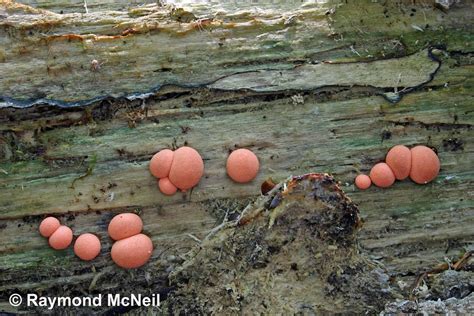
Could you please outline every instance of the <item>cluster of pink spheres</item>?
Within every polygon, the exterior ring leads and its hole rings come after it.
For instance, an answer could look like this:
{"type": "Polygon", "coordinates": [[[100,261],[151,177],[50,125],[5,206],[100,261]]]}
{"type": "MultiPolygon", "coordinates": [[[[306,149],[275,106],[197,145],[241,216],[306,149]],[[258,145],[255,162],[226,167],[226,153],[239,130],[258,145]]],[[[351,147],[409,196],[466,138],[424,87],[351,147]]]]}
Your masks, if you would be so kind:
{"type": "MultiPolygon", "coordinates": [[[[54,217],[47,217],[40,223],[39,230],[40,234],[44,237],[49,238],[48,242],[51,247],[56,250],[62,250],[68,248],[73,239],[73,233],[71,229],[65,225],[61,225],[58,219],[54,217]]],[[[74,247],[74,251],[77,256],[83,260],[88,261],[93,259],[100,253],[101,244],[98,237],[90,233],[86,233],[79,236],[76,240],[74,247]]]]}
{"type": "MultiPolygon", "coordinates": [[[[204,172],[204,164],[201,156],[195,149],[185,146],[174,151],[167,149],[162,150],[155,154],[151,159],[149,167],[151,174],[158,179],[158,186],[161,192],[166,195],[174,195],[179,188],[182,192],[190,189],[198,184],[204,172]]],[[[239,183],[244,183],[252,181],[257,175],[259,168],[259,162],[257,156],[251,151],[247,149],[237,149],[230,154],[227,160],[227,173],[232,180],[239,183]]]]}
{"type": "Polygon", "coordinates": [[[137,268],[145,264],[151,256],[153,249],[153,245],[151,239],[146,235],[141,233],[143,228],[143,223],[140,217],[133,213],[123,213],[115,216],[111,221],[108,227],[108,232],[111,239],[115,240],[111,250],[111,256],[113,261],[120,267],[129,269],[133,268],[137,268]]]}
{"type": "MultiPolygon", "coordinates": [[[[139,267],[145,264],[151,256],[153,249],[153,245],[151,239],[147,236],[141,233],[144,224],[138,215],[131,213],[123,213],[115,216],[111,221],[108,227],[108,232],[111,239],[115,241],[112,247],[111,252],[112,259],[119,267],[130,269],[139,267]]],[[[49,238],[49,243],[52,248],[58,250],[62,250],[68,248],[73,239],[73,232],[68,226],[61,226],[59,220],[54,217],[46,217],[40,224],[39,231],[42,236],[49,238]]],[[[86,233],[80,235],[76,240],[74,246],[74,253],[81,259],[85,261],[91,261],[99,255],[101,248],[101,243],[99,239],[96,235],[90,233],[86,233]]]]}
{"type": "Polygon", "coordinates": [[[359,189],[364,190],[369,188],[373,182],[377,186],[383,188],[389,187],[397,180],[403,180],[409,177],[413,181],[418,184],[427,184],[437,177],[440,169],[440,162],[438,157],[434,151],[428,147],[424,146],[417,146],[410,149],[403,145],[396,145],[388,151],[385,162],[376,164],[371,170],[369,176],[362,174],[358,175],[355,180],[355,184],[359,189]]]}
{"type": "Polygon", "coordinates": [[[162,150],[153,156],[150,162],[150,171],[152,175],[159,179],[158,184],[160,190],[163,194],[172,195],[179,189],[185,191],[197,185],[203,175],[204,169],[204,164],[201,156],[196,150],[190,147],[184,146],[174,151],[167,149],[162,150]]]}
{"type": "MultiPolygon", "coordinates": [[[[364,190],[370,187],[372,182],[377,186],[383,188],[390,187],[396,180],[403,180],[409,177],[418,184],[425,184],[436,178],[439,172],[440,164],[439,158],[433,150],[425,146],[417,146],[411,149],[400,144],[390,149],[384,163],[378,163],[370,170],[370,176],[361,174],[356,177],[355,183],[358,188],[364,190]]],[[[163,194],[172,195],[179,189],[185,191],[192,188],[198,184],[204,172],[204,164],[201,156],[196,150],[190,147],[184,146],[174,151],[167,149],[161,150],[152,157],[149,168],[152,175],[158,178],[158,187],[163,194]]],[[[122,213],[113,218],[108,227],[108,232],[111,239],[115,241],[111,250],[112,260],[120,267],[129,269],[141,267],[150,259],[153,249],[152,241],[148,236],[142,233],[143,223],[138,215],[131,213],[122,213]]],[[[259,160],[253,152],[247,149],[237,149],[231,153],[227,159],[226,168],[228,176],[234,181],[240,183],[246,183],[251,181],[257,176],[259,169],[259,160]]],[[[49,245],[54,249],[59,250],[66,249],[73,241],[73,232],[69,227],[60,224],[59,219],[52,217],[47,217],[40,223],[39,232],[44,237],[49,238],[49,245]]],[[[83,260],[88,261],[97,257],[101,249],[100,239],[95,235],[88,233],[79,236],[76,240],[74,246],[74,253],[83,260]]]]}
{"type": "MultiPolygon", "coordinates": [[[[166,148],[153,156],[150,162],[150,172],[158,179],[158,185],[161,192],[167,195],[173,195],[179,188],[182,192],[190,189],[198,184],[204,172],[204,164],[201,156],[196,150],[190,147],[185,146],[173,151],[166,148]]],[[[150,259],[153,251],[153,245],[151,239],[146,235],[142,233],[143,223],[138,215],[131,213],[122,213],[114,217],[108,225],[108,234],[114,242],[111,251],[112,260],[120,267],[130,269],[141,267],[150,259]]],[[[240,184],[252,181],[257,175],[259,168],[259,161],[254,153],[246,149],[239,149],[234,151],[229,155],[226,166],[229,177],[240,184]]],[[[53,249],[60,250],[68,248],[73,240],[73,231],[68,227],[60,224],[59,220],[54,217],[47,217],[40,223],[39,230],[40,234],[49,239],[49,244],[53,249]]],[[[101,249],[101,242],[97,236],[90,233],[79,235],[74,244],[74,252],[81,260],[90,261],[97,257],[101,249]]]]}

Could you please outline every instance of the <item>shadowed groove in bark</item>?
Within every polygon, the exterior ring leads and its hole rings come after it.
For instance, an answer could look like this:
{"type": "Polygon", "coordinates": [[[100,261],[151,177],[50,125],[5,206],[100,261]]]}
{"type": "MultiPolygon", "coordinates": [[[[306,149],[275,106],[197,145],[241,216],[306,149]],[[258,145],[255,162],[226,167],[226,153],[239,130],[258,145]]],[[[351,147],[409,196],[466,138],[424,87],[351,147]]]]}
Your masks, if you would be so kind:
{"type": "MultiPolygon", "coordinates": [[[[391,80],[394,85],[390,86],[375,87],[374,85],[361,83],[356,80],[350,83],[340,84],[335,83],[340,80],[335,78],[335,82],[326,81],[320,85],[313,85],[312,87],[295,89],[287,85],[283,85],[263,87],[252,87],[239,86],[238,80],[235,84],[233,78],[247,74],[251,77],[245,79],[247,85],[249,80],[252,80],[253,75],[257,76],[269,72],[271,77],[271,72],[277,72],[281,74],[289,71],[272,69],[262,69],[230,74],[216,79],[208,83],[202,84],[172,85],[166,84],[162,85],[160,84],[148,91],[142,92],[137,92],[117,98],[112,96],[98,96],[94,98],[86,100],[71,102],[66,102],[62,100],[51,100],[42,98],[38,99],[22,100],[14,99],[4,96],[0,96],[0,106],[7,107],[25,108],[35,106],[54,106],[67,108],[74,107],[83,107],[99,103],[106,100],[113,103],[119,99],[129,103],[138,100],[145,102],[149,99],[160,93],[163,87],[170,86],[174,86],[180,89],[191,90],[207,88],[211,90],[234,91],[253,91],[259,93],[265,92],[278,93],[282,91],[305,93],[319,89],[332,88],[341,89],[364,88],[368,91],[375,90],[375,93],[384,96],[388,101],[396,103],[401,100],[402,96],[417,89],[422,87],[433,80],[436,73],[441,66],[441,61],[432,53],[435,48],[439,54],[439,48],[431,47],[426,50],[420,52],[417,54],[427,54],[430,60],[438,64],[434,70],[425,74],[426,80],[419,82],[412,86],[400,85],[396,78],[393,77],[382,79],[381,76],[385,76],[385,71],[378,74],[368,72],[369,76],[373,76],[377,81],[387,83],[391,80]],[[223,81],[229,81],[229,85],[219,83],[223,81]],[[397,92],[400,87],[401,91],[397,92]]],[[[333,63],[334,66],[357,64],[368,64],[387,61],[391,59],[382,59],[383,60],[360,61],[362,62],[333,63]]],[[[311,81],[310,77],[311,71],[306,75],[298,74],[302,81],[311,81]]],[[[330,69],[331,64],[327,64],[329,68],[324,72],[333,73],[334,71],[330,69]]],[[[294,67],[293,71],[300,70],[304,65],[294,67]]],[[[393,59],[393,60],[409,58],[409,55],[393,59]]],[[[347,71],[343,67],[340,74],[347,71]]],[[[397,69],[402,74],[404,69],[397,69]]],[[[388,65],[383,68],[390,68],[388,65]]],[[[306,65],[306,67],[311,67],[311,65],[306,65]]],[[[256,81],[261,80],[256,77],[256,81]]],[[[362,72],[360,76],[365,75],[362,72]]],[[[354,75],[353,71],[349,71],[354,75]]]]}

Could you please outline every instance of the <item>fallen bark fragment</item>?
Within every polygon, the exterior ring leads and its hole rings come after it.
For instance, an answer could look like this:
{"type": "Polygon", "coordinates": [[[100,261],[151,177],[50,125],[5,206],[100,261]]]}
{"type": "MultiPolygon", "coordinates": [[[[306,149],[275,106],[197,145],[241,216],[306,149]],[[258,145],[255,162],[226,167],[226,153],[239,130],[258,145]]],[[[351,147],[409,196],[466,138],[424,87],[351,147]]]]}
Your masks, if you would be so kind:
{"type": "Polygon", "coordinates": [[[326,174],[312,174],[294,177],[280,184],[245,210],[238,219],[225,225],[188,254],[185,263],[170,274],[170,282],[178,289],[164,302],[165,310],[173,314],[190,313],[256,314],[346,312],[350,310],[357,313],[380,311],[388,300],[393,300],[394,295],[388,283],[389,277],[381,268],[359,254],[356,244],[356,234],[361,224],[358,207],[347,197],[333,178],[326,174]]]}

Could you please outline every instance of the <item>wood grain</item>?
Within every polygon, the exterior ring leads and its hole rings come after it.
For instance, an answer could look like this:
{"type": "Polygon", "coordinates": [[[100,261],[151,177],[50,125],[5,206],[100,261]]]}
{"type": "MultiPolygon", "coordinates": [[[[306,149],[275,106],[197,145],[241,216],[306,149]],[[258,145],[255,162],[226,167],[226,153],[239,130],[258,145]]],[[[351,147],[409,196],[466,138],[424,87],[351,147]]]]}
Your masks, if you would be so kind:
{"type": "MultiPolygon", "coordinates": [[[[78,2],[36,9],[1,0],[0,41],[0,291],[6,298],[10,293],[31,291],[57,293],[79,289],[86,293],[123,290],[123,285],[164,292],[167,275],[180,261],[180,255],[197,243],[192,237],[203,238],[209,230],[218,225],[227,211],[240,211],[248,200],[258,197],[261,183],[270,177],[277,181],[308,172],[330,172],[341,182],[344,190],[359,206],[365,224],[358,238],[362,252],[383,263],[396,280],[412,280],[414,275],[448,258],[455,258],[474,241],[474,146],[474,122],[472,60],[473,42],[471,4],[463,3],[444,12],[431,6],[364,2],[294,9],[285,13],[274,10],[223,14],[206,25],[197,26],[195,17],[181,22],[170,7],[147,6],[124,10],[106,5],[94,7],[91,14],[77,13],[78,2]],[[424,144],[436,149],[441,161],[441,172],[435,182],[422,186],[404,180],[387,189],[372,188],[363,192],[354,189],[353,178],[360,172],[368,172],[395,144],[413,145],[424,144]],[[108,252],[111,245],[105,230],[113,215],[124,210],[139,211],[156,248],[148,268],[129,273],[114,267],[108,252]],[[205,160],[205,174],[199,185],[191,191],[168,198],[160,194],[148,169],[148,161],[156,151],[186,144],[197,149],[205,160]],[[103,243],[103,252],[93,264],[80,262],[70,249],[62,252],[52,251],[36,231],[41,218],[51,213],[72,227],[76,236],[83,232],[97,233],[103,243]],[[262,168],[255,182],[237,186],[226,177],[224,165],[229,151],[239,147],[251,148],[259,157],[262,168]],[[93,58],[104,63],[97,72],[89,68],[93,58]],[[422,24],[424,32],[411,27],[422,24]],[[274,79],[282,74],[286,81],[274,79]],[[122,35],[128,28],[137,30],[122,35]],[[258,85],[272,88],[255,89],[258,85]]],[[[7,302],[0,301],[0,310],[12,311],[7,302]]]]}

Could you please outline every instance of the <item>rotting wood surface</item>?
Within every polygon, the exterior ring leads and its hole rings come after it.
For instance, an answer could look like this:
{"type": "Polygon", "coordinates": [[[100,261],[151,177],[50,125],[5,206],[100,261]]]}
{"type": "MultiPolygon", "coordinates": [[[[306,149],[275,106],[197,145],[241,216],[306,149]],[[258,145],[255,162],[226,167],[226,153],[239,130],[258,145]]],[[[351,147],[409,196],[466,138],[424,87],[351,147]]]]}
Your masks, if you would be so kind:
{"type": "MultiPolygon", "coordinates": [[[[52,293],[124,291],[124,284],[161,293],[166,298],[168,273],[183,260],[179,257],[197,243],[192,236],[203,238],[227,213],[237,212],[259,194],[260,183],[268,177],[278,180],[312,171],[332,173],[360,209],[365,224],[359,235],[360,250],[383,263],[395,280],[413,281],[416,275],[450,258],[454,259],[474,241],[473,100],[472,54],[473,50],[473,6],[465,1],[445,12],[429,4],[385,4],[366,2],[311,7],[222,13],[211,16],[152,5],[124,9],[90,6],[88,15],[59,2],[46,11],[1,0],[0,17],[0,209],[0,292],[3,298],[14,292],[46,291],[52,293]],[[442,170],[436,181],[422,187],[406,181],[385,190],[373,188],[365,192],[356,191],[351,183],[358,172],[367,172],[394,144],[424,144],[435,148],[441,158],[442,170]],[[148,160],[158,149],[189,144],[200,151],[205,161],[205,175],[198,187],[189,193],[168,198],[160,195],[147,169],[148,160]],[[131,273],[117,269],[110,260],[106,227],[113,214],[125,210],[139,210],[156,249],[148,267],[131,273]],[[44,214],[54,214],[73,228],[76,235],[85,232],[98,233],[103,243],[102,255],[91,264],[77,260],[71,250],[55,253],[37,233],[37,226],[44,214]],[[250,185],[236,185],[226,178],[224,166],[228,151],[237,147],[248,147],[258,154],[262,167],[259,177],[250,185]],[[92,67],[92,61],[96,59],[101,67],[92,67]]],[[[0,310],[12,310],[2,300],[0,310]]]]}
{"type": "Polygon", "coordinates": [[[187,254],[185,262],[169,275],[170,284],[177,289],[164,304],[163,309],[170,314],[205,314],[220,313],[229,315],[252,314],[319,314],[352,312],[357,314],[379,312],[387,302],[396,297],[388,284],[389,278],[380,267],[369,260],[357,251],[356,236],[360,223],[359,211],[355,205],[342,191],[334,179],[326,174],[313,173],[291,178],[279,184],[267,194],[248,206],[237,219],[231,220],[187,254]]]}

